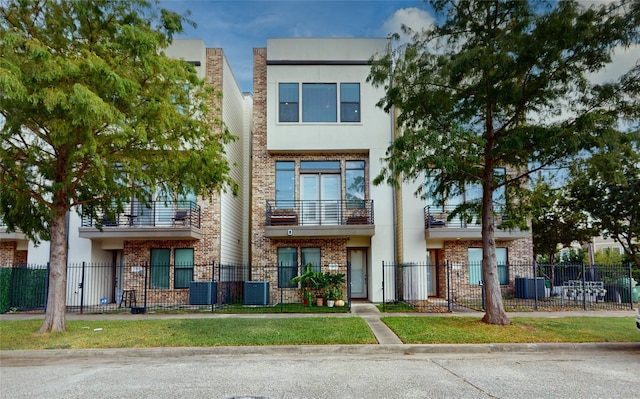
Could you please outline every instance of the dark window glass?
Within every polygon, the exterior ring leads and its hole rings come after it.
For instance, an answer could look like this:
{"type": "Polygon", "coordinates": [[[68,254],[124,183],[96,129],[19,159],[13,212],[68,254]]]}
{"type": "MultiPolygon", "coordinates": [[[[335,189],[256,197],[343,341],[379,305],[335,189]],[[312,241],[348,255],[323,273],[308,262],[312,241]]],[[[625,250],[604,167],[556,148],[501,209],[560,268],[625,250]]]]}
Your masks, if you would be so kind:
{"type": "Polygon", "coordinates": [[[295,163],[292,161],[276,161],[276,208],[282,208],[291,209],[295,208],[294,204],[295,194],[295,163]]]}
{"type": "Polygon", "coordinates": [[[297,288],[297,284],[291,282],[291,280],[298,275],[297,256],[297,248],[293,247],[284,247],[282,248],[278,248],[278,288],[297,288]]]}
{"type": "Polygon", "coordinates": [[[299,122],[299,100],[298,83],[279,83],[279,122],[299,122]]]}
{"type": "Polygon", "coordinates": [[[169,289],[170,261],[170,249],[166,248],[161,249],[151,249],[151,262],[149,284],[149,288],[154,289],[169,289]]]}
{"type": "Polygon", "coordinates": [[[320,248],[301,248],[301,264],[306,271],[306,265],[310,262],[312,265],[312,271],[317,272],[321,272],[321,255],[320,248]]]}
{"type": "Polygon", "coordinates": [[[342,83],[340,86],[341,116],[341,122],[361,122],[360,111],[360,83],[342,83]]]}
{"type": "Polygon", "coordinates": [[[175,267],[174,288],[190,288],[190,283],[193,279],[194,259],[194,252],[193,248],[181,248],[179,249],[175,249],[174,255],[175,259],[175,267]]]}
{"type": "Polygon", "coordinates": [[[336,83],[303,83],[302,88],[302,122],[337,122],[337,105],[336,107],[337,98],[336,83]]]}
{"type": "Polygon", "coordinates": [[[345,190],[347,203],[346,206],[348,209],[361,208],[365,207],[365,161],[346,161],[346,185],[345,190]]]}

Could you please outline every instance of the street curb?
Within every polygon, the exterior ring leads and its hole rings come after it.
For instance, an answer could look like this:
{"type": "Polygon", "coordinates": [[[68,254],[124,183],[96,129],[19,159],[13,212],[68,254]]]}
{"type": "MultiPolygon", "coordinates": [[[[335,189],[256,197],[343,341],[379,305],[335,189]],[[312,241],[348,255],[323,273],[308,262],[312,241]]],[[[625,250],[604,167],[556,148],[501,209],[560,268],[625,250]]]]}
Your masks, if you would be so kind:
{"type": "Polygon", "coordinates": [[[92,359],[122,361],[126,359],[156,357],[194,356],[263,355],[275,356],[280,355],[370,355],[383,354],[396,355],[433,354],[476,354],[509,353],[519,354],[552,352],[556,353],[615,352],[635,353],[640,354],[640,342],[621,342],[619,343],[544,343],[500,344],[407,344],[381,345],[377,344],[365,345],[308,345],[286,346],[239,346],[142,348],[39,350],[6,350],[0,351],[1,366],[14,365],[23,361],[42,361],[48,364],[56,362],[67,362],[76,359],[92,359]]]}

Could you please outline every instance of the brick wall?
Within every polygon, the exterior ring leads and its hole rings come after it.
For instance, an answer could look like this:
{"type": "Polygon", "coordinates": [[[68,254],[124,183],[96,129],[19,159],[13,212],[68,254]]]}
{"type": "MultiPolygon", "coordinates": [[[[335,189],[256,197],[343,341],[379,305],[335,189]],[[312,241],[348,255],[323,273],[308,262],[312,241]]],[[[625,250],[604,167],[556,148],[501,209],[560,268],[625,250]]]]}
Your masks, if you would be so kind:
{"type": "MultiPolygon", "coordinates": [[[[296,165],[295,181],[299,182],[299,172],[300,160],[340,160],[342,164],[342,181],[344,181],[344,160],[367,160],[368,154],[341,153],[285,154],[270,154],[267,150],[266,118],[267,114],[266,103],[267,94],[266,90],[267,76],[266,60],[267,52],[265,48],[255,48],[254,53],[254,77],[252,159],[251,248],[251,279],[255,281],[269,281],[271,302],[276,303],[282,299],[286,302],[302,301],[300,290],[295,288],[279,290],[277,275],[277,250],[282,247],[293,247],[297,248],[308,247],[321,247],[321,263],[323,272],[328,271],[328,264],[338,264],[339,268],[336,272],[346,274],[348,237],[319,239],[270,239],[265,237],[266,219],[266,200],[275,200],[275,162],[279,160],[295,161],[296,165]]],[[[296,184],[296,198],[300,197],[299,184],[296,184]]]]}
{"type": "Polygon", "coordinates": [[[0,241],[0,266],[4,267],[8,267],[14,264],[14,257],[16,250],[17,243],[14,241],[0,241]]]}

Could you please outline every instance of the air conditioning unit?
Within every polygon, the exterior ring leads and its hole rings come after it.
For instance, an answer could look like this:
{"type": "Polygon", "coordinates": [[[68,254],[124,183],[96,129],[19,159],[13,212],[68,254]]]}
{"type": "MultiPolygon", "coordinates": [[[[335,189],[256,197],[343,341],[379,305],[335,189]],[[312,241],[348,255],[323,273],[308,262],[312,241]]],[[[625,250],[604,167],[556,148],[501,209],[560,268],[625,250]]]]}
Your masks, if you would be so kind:
{"type": "Polygon", "coordinates": [[[269,281],[245,281],[244,286],[244,305],[269,305],[269,281]]]}
{"type": "Polygon", "coordinates": [[[213,281],[199,282],[192,281],[190,284],[189,297],[189,305],[211,305],[217,303],[217,282],[213,281]]]}

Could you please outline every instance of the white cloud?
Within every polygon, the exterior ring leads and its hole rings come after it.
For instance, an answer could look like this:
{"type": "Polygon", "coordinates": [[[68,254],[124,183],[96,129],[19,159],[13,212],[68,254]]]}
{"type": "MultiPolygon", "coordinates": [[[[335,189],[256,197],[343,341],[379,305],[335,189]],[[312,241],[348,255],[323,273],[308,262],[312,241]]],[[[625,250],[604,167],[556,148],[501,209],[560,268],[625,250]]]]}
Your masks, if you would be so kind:
{"type": "Polygon", "coordinates": [[[627,72],[639,62],[640,62],[640,45],[634,45],[627,48],[619,47],[615,48],[612,57],[612,62],[600,71],[589,75],[589,80],[593,83],[599,84],[614,81],[622,75],[627,72]]]}
{"type": "Polygon", "coordinates": [[[430,28],[435,22],[435,18],[428,12],[418,8],[412,7],[410,8],[402,8],[395,11],[383,24],[379,31],[379,32],[382,37],[386,37],[394,33],[400,34],[401,38],[400,42],[404,43],[409,41],[409,38],[402,33],[401,25],[406,25],[415,31],[419,31],[430,28]]]}

